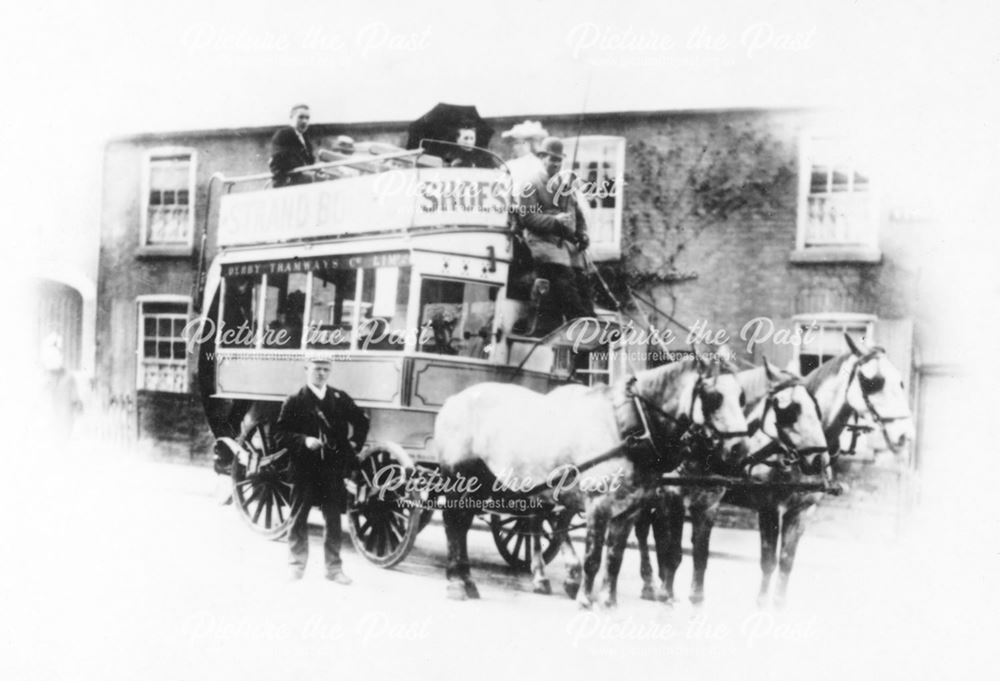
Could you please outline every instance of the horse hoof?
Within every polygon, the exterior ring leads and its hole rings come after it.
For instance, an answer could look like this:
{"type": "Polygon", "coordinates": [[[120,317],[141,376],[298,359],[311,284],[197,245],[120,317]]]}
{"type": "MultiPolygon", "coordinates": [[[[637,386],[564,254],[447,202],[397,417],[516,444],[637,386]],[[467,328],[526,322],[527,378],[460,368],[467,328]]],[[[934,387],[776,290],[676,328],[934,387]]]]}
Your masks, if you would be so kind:
{"type": "Polygon", "coordinates": [[[580,582],[564,582],[563,587],[565,592],[570,599],[576,599],[579,592],[580,586],[580,582]]]}
{"type": "Polygon", "coordinates": [[[673,595],[671,592],[661,589],[657,589],[655,595],[655,600],[660,602],[669,604],[673,604],[675,600],[673,595]]]}
{"type": "Polygon", "coordinates": [[[703,604],[705,599],[704,594],[699,592],[694,593],[690,594],[689,599],[692,604],[697,606],[703,604]]]}
{"type": "Polygon", "coordinates": [[[769,599],[767,595],[762,594],[758,596],[756,602],[757,608],[763,610],[768,609],[770,604],[769,599]]]}
{"type": "Polygon", "coordinates": [[[581,591],[579,595],[577,596],[576,601],[580,609],[589,610],[592,608],[593,602],[590,597],[581,591]]]}
{"type": "Polygon", "coordinates": [[[550,595],[552,591],[549,579],[545,578],[534,582],[533,587],[533,593],[544,595],[550,595]]]}
{"type": "Polygon", "coordinates": [[[464,585],[459,582],[448,582],[446,594],[448,599],[459,601],[463,601],[467,599],[467,591],[464,585]]]}
{"type": "Polygon", "coordinates": [[[617,608],[617,603],[616,598],[607,595],[601,598],[601,605],[604,609],[611,610],[617,608]]]}
{"type": "Polygon", "coordinates": [[[468,581],[464,583],[464,592],[467,598],[476,600],[480,599],[480,594],[477,587],[474,582],[468,581]]]}
{"type": "Polygon", "coordinates": [[[657,600],[657,596],[655,590],[652,586],[648,585],[644,585],[641,592],[640,598],[643,600],[653,601],[657,600]]]}

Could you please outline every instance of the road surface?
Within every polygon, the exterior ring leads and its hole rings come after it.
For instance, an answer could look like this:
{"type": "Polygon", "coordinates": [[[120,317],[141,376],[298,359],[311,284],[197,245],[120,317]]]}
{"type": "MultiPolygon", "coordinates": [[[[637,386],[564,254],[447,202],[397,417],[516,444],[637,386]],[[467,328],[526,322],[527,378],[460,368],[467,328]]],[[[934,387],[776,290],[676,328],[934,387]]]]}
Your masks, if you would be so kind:
{"type": "MultiPolygon", "coordinates": [[[[4,551],[1,679],[295,679],[483,679],[600,678],[764,679],[971,678],[995,645],[987,620],[976,620],[977,609],[994,617],[993,604],[969,598],[993,571],[948,573],[959,557],[921,549],[923,541],[877,546],[803,538],[788,605],[782,612],[757,609],[756,535],[746,532],[718,531],[707,581],[707,602],[697,609],[683,600],[672,608],[639,599],[638,556],[631,549],[625,557],[617,610],[584,612],[563,595],[541,596],[530,593],[529,579],[504,568],[487,532],[471,533],[473,570],[483,596],[481,601],[455,602],[445,600],[443,530],[435,523],[422,532],[410,557],[395,570],[374,569],[348,548],[344,563],[355,584],[345,588],[322,580],[320,536],[311,536],[312,559],[303,582],[286,583],[285,546],[253,535],[232,507],[219,506],[214,496],[215,476],[209,469],[141,461],[134,455],[68,453],[18,457],[9,461],[4,551]]],[[[686,557],[677,582],[682,599],[690,578],[690,558],[686,557]]],[[[562,566],[551,565],[554,588],[561,582],[562,566]]]]}

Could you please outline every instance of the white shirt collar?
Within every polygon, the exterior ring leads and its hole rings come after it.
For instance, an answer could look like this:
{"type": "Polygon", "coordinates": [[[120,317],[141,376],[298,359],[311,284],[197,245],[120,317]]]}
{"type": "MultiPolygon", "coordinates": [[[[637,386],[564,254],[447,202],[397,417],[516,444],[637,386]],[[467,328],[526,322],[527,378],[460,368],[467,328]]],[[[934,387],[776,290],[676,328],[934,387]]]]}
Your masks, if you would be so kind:
{"type": "Polygon", "coordinates": [[[309,384],[307,384],[307,386],[310,390],[318,399],[322,401],[325,397],[327,390],[327,385],[322,386],[320,390],[309,384]]]}

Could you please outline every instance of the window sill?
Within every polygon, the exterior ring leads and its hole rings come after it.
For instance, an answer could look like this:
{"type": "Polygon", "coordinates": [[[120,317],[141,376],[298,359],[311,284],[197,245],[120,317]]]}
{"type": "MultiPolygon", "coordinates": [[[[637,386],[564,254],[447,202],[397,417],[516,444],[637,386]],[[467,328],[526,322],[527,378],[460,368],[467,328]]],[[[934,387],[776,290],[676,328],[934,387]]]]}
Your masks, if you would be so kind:
{"type": "Polygon", "coordinates": [[[188,257],[192,255],[193,251],[193,246],[189,245],[165,246],[147,245],[145,246],[140,246],[136,254],[139,258],[170,257],[188,257]]]}
{"type": "Polygon", "coordinates": [[[880,264],[883,256],[878,248],[857,246],[831,246],[829,247],[814,247],[803,249],[797,249],[790,254],[790,261],[794,264],[819,264],[842,263],[869,264],[880,264]]]}

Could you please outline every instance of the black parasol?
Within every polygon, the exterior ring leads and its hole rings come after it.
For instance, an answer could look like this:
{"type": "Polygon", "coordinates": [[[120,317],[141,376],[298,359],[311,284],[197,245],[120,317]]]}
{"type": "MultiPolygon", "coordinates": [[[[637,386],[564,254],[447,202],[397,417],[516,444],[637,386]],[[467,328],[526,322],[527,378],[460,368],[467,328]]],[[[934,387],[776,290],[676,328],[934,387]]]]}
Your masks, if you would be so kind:
{"type": "Polygon", "coordinates": [[[476,147],[487,148],[495,130],[480,116],[475,106],[467,106],[439,103],[428,112],[409,125],[406,149],[415,149],[419,147],[422,140],[438,140],[446,144],[439,144],[429,141],[424,143],[424,149],[429,153],[449,160],[456,156],[457,149],[454,145],[458,129],[471,127],[476,129],[476,147]]]}

